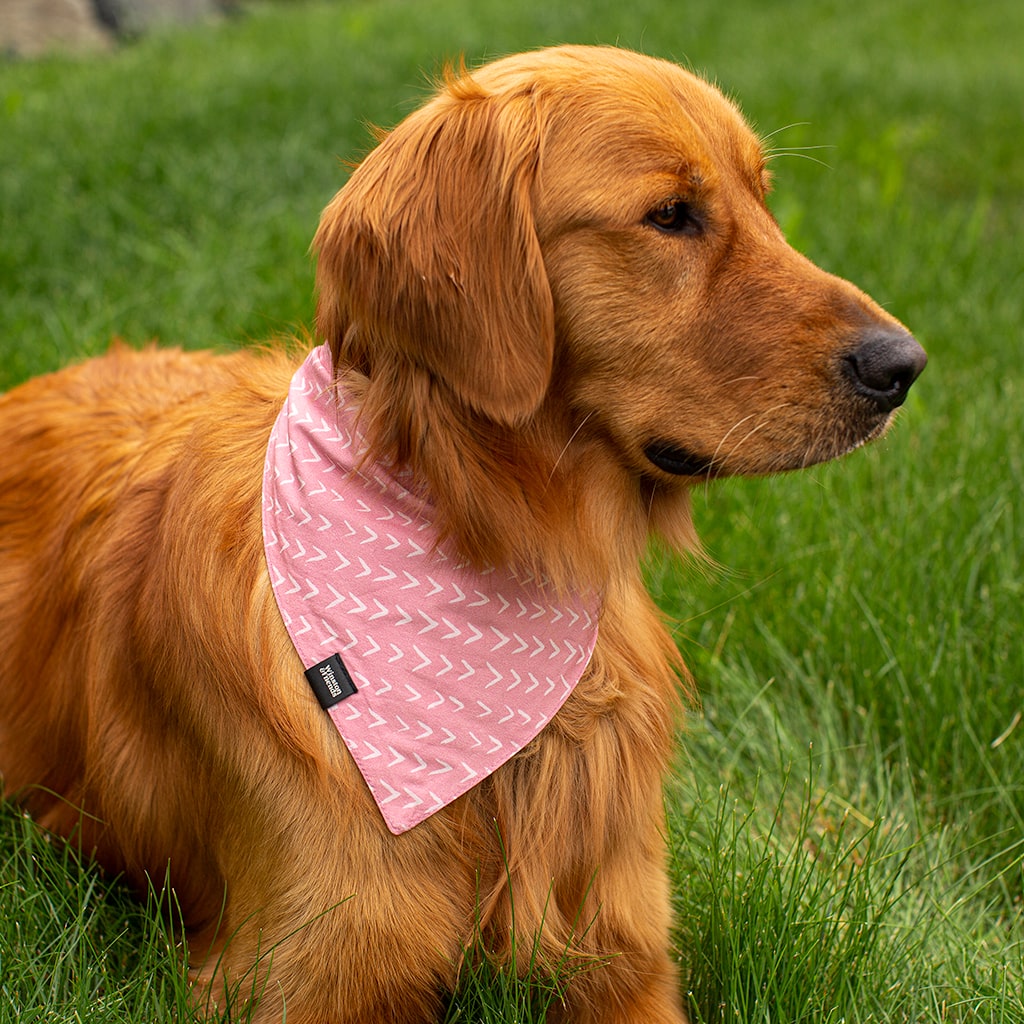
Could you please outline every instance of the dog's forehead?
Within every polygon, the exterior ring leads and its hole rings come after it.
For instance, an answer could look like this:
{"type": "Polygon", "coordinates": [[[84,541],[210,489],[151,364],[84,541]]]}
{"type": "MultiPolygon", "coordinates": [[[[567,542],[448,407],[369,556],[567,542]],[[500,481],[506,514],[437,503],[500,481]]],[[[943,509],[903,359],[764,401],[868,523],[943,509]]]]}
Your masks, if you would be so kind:
{"type": "Polygon", "coordinates": [[[504,95],[531,94],[538,109],[543,137],[541,158],[549,175],[560,166],[595,182],[608,181],[610,175],[671,173],[682,166],[698,173],[707,184],[723,173],[734,173],[751,182],[759,181],[764,158],[760,142],[736,106],[711,84],[679,66],[666,61],[615,48],[569,46],[520,55],[489,65],[473,75],[485,88],[504,95]]]}
{"type": "Polygon", "coordinates": [[[705,177],[714,177],[731,167],[743,174],[762,163],[761,145],[732,105],[718,92],[692,76],[682,77],[682,70],[674,80],[658,77],[631,81],[626,88],[617,88],[615,83],[598,83],[584,94],[566,98],[563,118],[553,118],[546,141],[550,144],[561,143],[587,157],[601,172],[609,162],[620,168],[669,168],[678,164],[703,165],[705,177]]]}

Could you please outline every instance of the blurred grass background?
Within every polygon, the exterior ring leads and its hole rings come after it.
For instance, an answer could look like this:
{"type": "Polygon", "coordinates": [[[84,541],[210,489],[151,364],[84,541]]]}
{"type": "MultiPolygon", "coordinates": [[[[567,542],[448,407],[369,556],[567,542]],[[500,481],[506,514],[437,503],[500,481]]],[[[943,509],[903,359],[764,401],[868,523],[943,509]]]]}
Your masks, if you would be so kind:
{"type": "MultiPolygon", "coordinates": [[[[667,796],[678,893],[680,970],[697,1021],[1024,1021],[1024,581],[1024,373],[1021,368],[1024,255],[1024,6],[1014,0],[838,3],[806,0],[521,2],[364,0],[360,2],[251,4],[236,19],[144,38],[107,56],[0,63],[0,389],[105,348],[113,336],[222,348],[295,331],[311,321],[313,268],[306,251],[321,209],[371,142],[367,124],[392,125],[426,96],[426,79],[461,54],[470,62],[555,42],[614,43],[677,60],[719,83],[776,149],[774,211],[794,244],[824,267],[854,280],[914,330],[932,358],[893,431],[881,442],[836,464],[790,477],[716,484],[695,494],[696,519],[713,563],[700,568],[654,554],[648,576],[702,689],[667,796]]],[[[53,851],[8,810],[0,853],[0,1020],[160,1020],[183,1012],[173,938],[126,910],[121,897],[53,851]],[[57,887],[113,916],[109,933],[130,936],[76,960],[62,941],[106,933],[48,896],[57,887]],[[46,906],[56,924],[50,940],[28,940],[34,913],[46,906]]],[[[498,1001],[455,999],[454,1019],[511,1019],[498,1001]]]]}

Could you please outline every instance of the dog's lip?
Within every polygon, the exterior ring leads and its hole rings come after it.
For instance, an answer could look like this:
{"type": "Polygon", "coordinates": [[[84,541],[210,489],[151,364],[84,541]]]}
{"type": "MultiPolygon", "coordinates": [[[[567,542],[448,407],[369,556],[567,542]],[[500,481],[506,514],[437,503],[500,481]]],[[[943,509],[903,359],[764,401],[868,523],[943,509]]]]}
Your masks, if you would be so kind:
{"type": "Polygon", "coordinates": [[[861,436],[850,443],[834,457],[840,458],[850,454],[868,445],[885,434],[896,418],[896,409],[879,417],[861,436]]]}
{"type": "Polygon", "coordinates": [[[662,440],[656,440],[647,444],[644,450],[645,457],[660,470],[675,476],[686,476],[708,478],[718,475],[719,470],[712,459],[689,450],[682,446],[662,440]]]}

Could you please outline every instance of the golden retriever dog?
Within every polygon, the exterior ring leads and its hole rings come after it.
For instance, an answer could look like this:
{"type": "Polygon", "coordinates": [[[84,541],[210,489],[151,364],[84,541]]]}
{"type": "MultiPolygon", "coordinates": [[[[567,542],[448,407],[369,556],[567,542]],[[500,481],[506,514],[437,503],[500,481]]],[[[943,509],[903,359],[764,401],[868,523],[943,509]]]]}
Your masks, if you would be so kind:
{"type": "Polygon", "coordinates": [[[190,941],[197,997],[215,1003],[257,971],[263,993],[254,1019],[304,1024],[435,1020],[477,935],[494,960],[525,973],[569,956],[590,965],[570,981],[551,1018],[610,1024],[669,1024],[686,1020],[671,945],[662,794],[687,675],[642,579],[640,562],[651,534],[682,550],[695,547],[688,491],[711,478],[794,470],[842,455],[882,433],[927,359],[908,331],[853,285],[821,270],[787,245],[767,206],[766,151],[729,100],[679,66],[614,48],[558,47],[448,74],[435,96],[381,139],[325,210],[317,234],[316,357],[274,350],[221,355],[124,349],[21,385],[0,399],[0,768],[6,789],[47,829],[72,839],[141,889],[169,872],[190,941]],[[382,590],[335,586],[331,604],[367,621],[395,606],[409,642],[353,632],[282,610],[286,590],[304,600],[325,587],[272,559],[351,565],[382,590]],[[375,696],[394,688],[391,663],[411,669],[391,733],[437,733],[429,753],[343,734],[334,717],[366,721],[375,696]],[[329,473],[330,514],[264,494],[274,453],[329,473]],[[308,425],[343,447],[356,438],[352,462],[327,465],[296,441],[269,439],[290,398],[320,402],[308,425]],[[397,826],[384,812],[423,804],[425,791],[368,777],[372,758],[408,766],[408,779],[459,774],[464,789],[397,826]],[[315,626],[341,638],[321,681],[339,702],[327,713],[306,678],[300,635],[315,626]],[[350,479],[381,491],[393,485],[415,513],[389,509],[342,529],[332,509],[360,504],[342,489],[350,479]],[[517,684],[559,697],[554,714],[513,703],[517,684]],[[503,739],[497,721],[508,716],[543,722],[527,740],[503,739]],[[440,572],[462,574],[443,611],[419,601],[444,585],[440,572]],[[417,710],[431,702],[470,726],[461,736],[417,710]],[[505,673],[496,658],[515,651],[546,668],[505,673]],[[372,537],[403,549],[401,565],[359,547],[372,537]],[[473,748],[504,745],[511,756],[478,769],[473,748]],[[490,600],[496,608],[485,629],[458,609],[490,600]],[[564,626],[571,672],[550,669],[564,626]],[[314,544],[290,539],[308,517],[314,544]],[[322,376],[295,390],[300,365],[322,376]],[[461,699],[440,686],[465,674],[461,699]],[[340,442],[342,412],[354,425],[340,442]]]}

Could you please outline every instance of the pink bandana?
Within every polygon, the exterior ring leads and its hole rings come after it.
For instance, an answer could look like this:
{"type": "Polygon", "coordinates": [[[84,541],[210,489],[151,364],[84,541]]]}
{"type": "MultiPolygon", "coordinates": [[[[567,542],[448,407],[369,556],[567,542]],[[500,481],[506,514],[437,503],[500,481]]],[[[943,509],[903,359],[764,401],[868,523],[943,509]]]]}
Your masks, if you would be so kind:
{"type": "Polygon", "coordinates": [[[284,622],[316,694],[346,742],[392,833],[406,831],[480,782],[534,738],[564,703],[589,662],[597,636],[596,602],[560,601],[542,581],[521,579],[500,568],[480,573],[436,547],[429,503],[407,489],[408,473],[393,475],[380,464],[358,464],[366,445],[355,427],[356,411],[333,383],[330,352],[323,345],[313,351],[293,377],[289,394],[270,437],[263,481],[263,533],[270,578],[284,622]]]}

